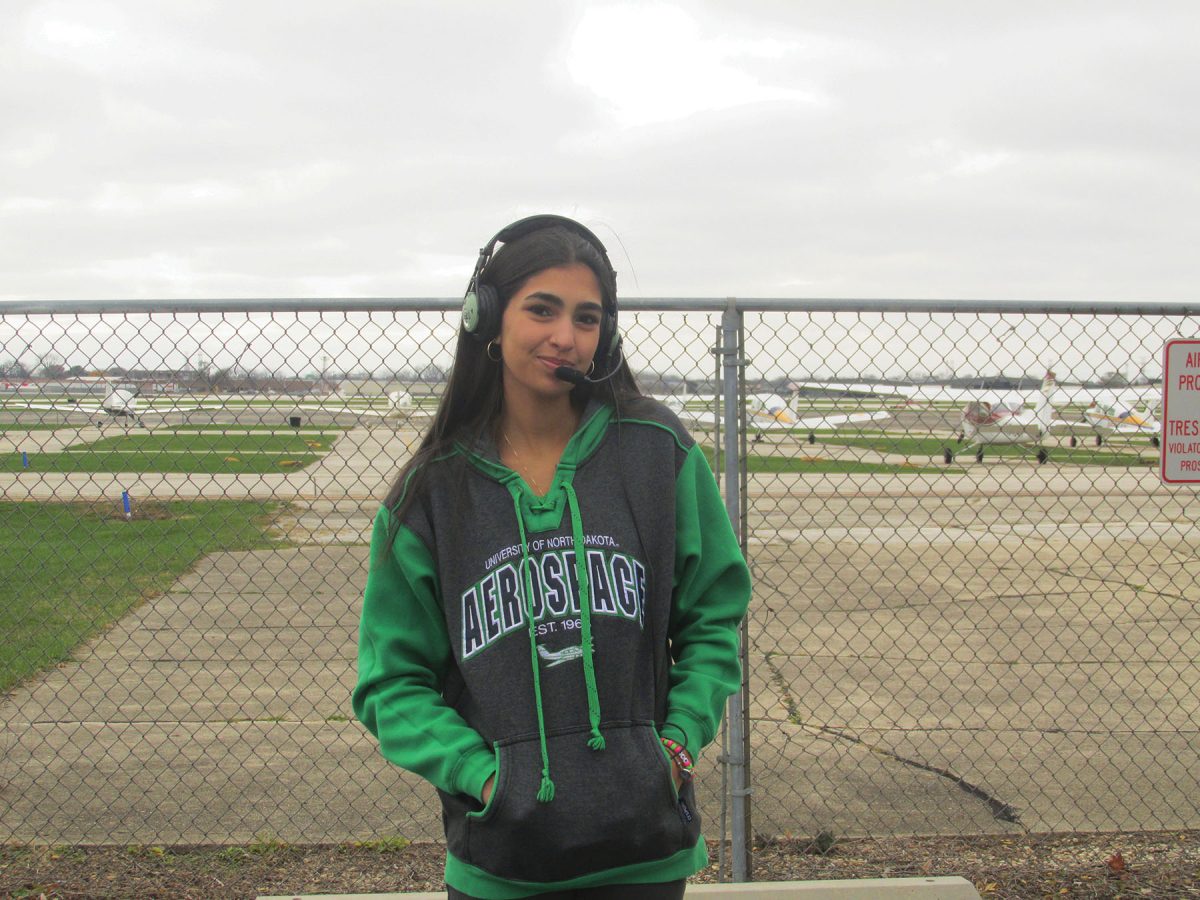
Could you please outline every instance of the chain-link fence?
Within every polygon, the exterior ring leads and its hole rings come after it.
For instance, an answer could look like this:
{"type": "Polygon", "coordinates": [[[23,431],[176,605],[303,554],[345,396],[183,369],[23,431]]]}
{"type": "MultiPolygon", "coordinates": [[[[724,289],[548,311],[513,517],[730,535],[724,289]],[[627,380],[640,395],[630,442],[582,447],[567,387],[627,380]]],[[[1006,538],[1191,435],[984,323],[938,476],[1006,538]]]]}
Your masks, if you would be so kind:
{"type": "MultiPolygon", "coordinates": [[[[712,453],[756,578],[746,635],[747,689],[721,749],[706,753],[702,803],[712,819],[725,809],[743,834],[939,834],[1195,827],[1200,823],[1200,566],[1191,487],[1163,485],[1158,476],[1161,351],[1168,338],[1197,336],[1191,309],[983,303],[639,301],[623,305],[624,344],[644,391],[664,398],[712,453]]],[[[438,403],[458,324],[453,301],[258,301],[220,304],[85,303],[8,306],[0,320],[0,647],[0,839],[63,843],[337,841],[384,835],[438,839],[442,830],[432,790],[386,764],[348,710],[370,519],[438,403]]]]}

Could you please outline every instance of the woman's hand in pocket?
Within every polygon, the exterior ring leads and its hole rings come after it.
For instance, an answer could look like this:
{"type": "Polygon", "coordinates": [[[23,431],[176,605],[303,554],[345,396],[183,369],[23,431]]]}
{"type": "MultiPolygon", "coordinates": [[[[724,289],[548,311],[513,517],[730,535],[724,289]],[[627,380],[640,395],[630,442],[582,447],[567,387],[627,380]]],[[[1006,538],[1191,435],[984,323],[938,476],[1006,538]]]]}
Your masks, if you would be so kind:
{"type": "Polygon", "coordinates": [[[485,806],[489,803],[494,787],[495,776],[491,775],[486,781],[482,789],[481,796],[481,800],[485,806]]]}

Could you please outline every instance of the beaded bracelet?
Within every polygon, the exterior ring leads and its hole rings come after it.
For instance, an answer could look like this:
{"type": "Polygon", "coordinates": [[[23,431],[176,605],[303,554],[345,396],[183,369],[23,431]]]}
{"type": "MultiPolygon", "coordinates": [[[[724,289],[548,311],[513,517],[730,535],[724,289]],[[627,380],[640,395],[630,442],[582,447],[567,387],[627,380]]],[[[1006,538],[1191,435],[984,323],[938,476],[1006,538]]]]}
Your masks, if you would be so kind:
{"type": "Polygon", "coordinates": [[[674,761],[679,770],[681,777],[685,780],[690,780],[694,773],[694,764],[691,756],[683,746],[674,740],[664,737],[660,737],[660,741],[674,761]]]}

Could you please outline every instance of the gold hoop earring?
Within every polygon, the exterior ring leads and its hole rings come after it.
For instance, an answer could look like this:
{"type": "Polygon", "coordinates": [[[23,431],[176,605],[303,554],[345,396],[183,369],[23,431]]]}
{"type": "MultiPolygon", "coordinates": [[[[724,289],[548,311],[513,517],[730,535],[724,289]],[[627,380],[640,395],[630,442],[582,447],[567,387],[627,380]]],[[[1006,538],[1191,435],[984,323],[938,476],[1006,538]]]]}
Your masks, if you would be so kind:
{"type": "Polygon", "coordinates": [[[492,362],[500,362],[502,358],[502,352],[495,338],[486,345],[485,353],[492,362]],[[496,351],[496,356],[491,355],[494,347],[496,351]]]}
{"type": "Polygon", "coordinates": [[[596,364],[594,357],[591,362],[589,367],[585,373],[585,376],[591,376],[595,370],[596,364]]]}

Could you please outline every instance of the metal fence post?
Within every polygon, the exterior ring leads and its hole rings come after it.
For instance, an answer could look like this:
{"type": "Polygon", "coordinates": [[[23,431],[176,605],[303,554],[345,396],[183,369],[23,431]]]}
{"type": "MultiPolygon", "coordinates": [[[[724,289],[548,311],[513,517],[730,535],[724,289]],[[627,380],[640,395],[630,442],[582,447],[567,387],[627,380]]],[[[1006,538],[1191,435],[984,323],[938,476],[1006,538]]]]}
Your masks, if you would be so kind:
{"type": "MultiPolygon", "coordinates": [[[[723,422],[722,407],[723,393],[714,386],[713,419],[714,439],[714,462],[713,466],[719,488],[723,479],[725,454],[722,438],[722,428],[723,422]]],[[[713,357],[715,372],[715,378],[714,385],[722,384],[724,363],[723,350],[722,326],[718,325],[715,329],[715,340],[710,352],[713,357]]]]}
{"type": "MultiPolygon", "coordinates": [[[[742,348],[739,342],[741,315],[733,298],[729,298],[722,316],[722,338],[721,345],[723,365],[722,389],[724,410],[724,423],[726,508],[735,533],[741,535],[741,508],[739,468],[740,460],[739,448],[740,430],[739,376],[742,364],[742,348]]],[[[731,768],[732,821],[731,860],[733,882],[748,881],[749,838],[747,831],[748,812],[747,803],[749,781],[743,694],[747,673],[743,665],[743,686],[731,696],[728,703],[729,743],[728,764],[731,768]]],[[[745,656],[745,633],[743,629],[741,656],[745,656]]]]}
{"type": "MultiPolygon", "coordinates": [[[[749,449],[748,437],[747,370],[748,363],[745,312],[739,309],[737,320],[739,357],[737,418],[740,528],[738,534],[742,552],[753,573],[753,566],[748,540],[748,511],[750,507],[748,475],[749,449]]],[[[742,675],[741,692],[742,696],[741,719],[743,747],[742,745],[745,796],[749,798],[752,792],[750,784],[750,764],[752,759],[750,709],[751,701],[749,645],[750,637],[749,614],[741,622],[739,651],[742,675]]],[[[753,837],[755,833],[753,805],[747,798],[744,815],[745,831],[746,881],[754,881],[753,837]]]]}

